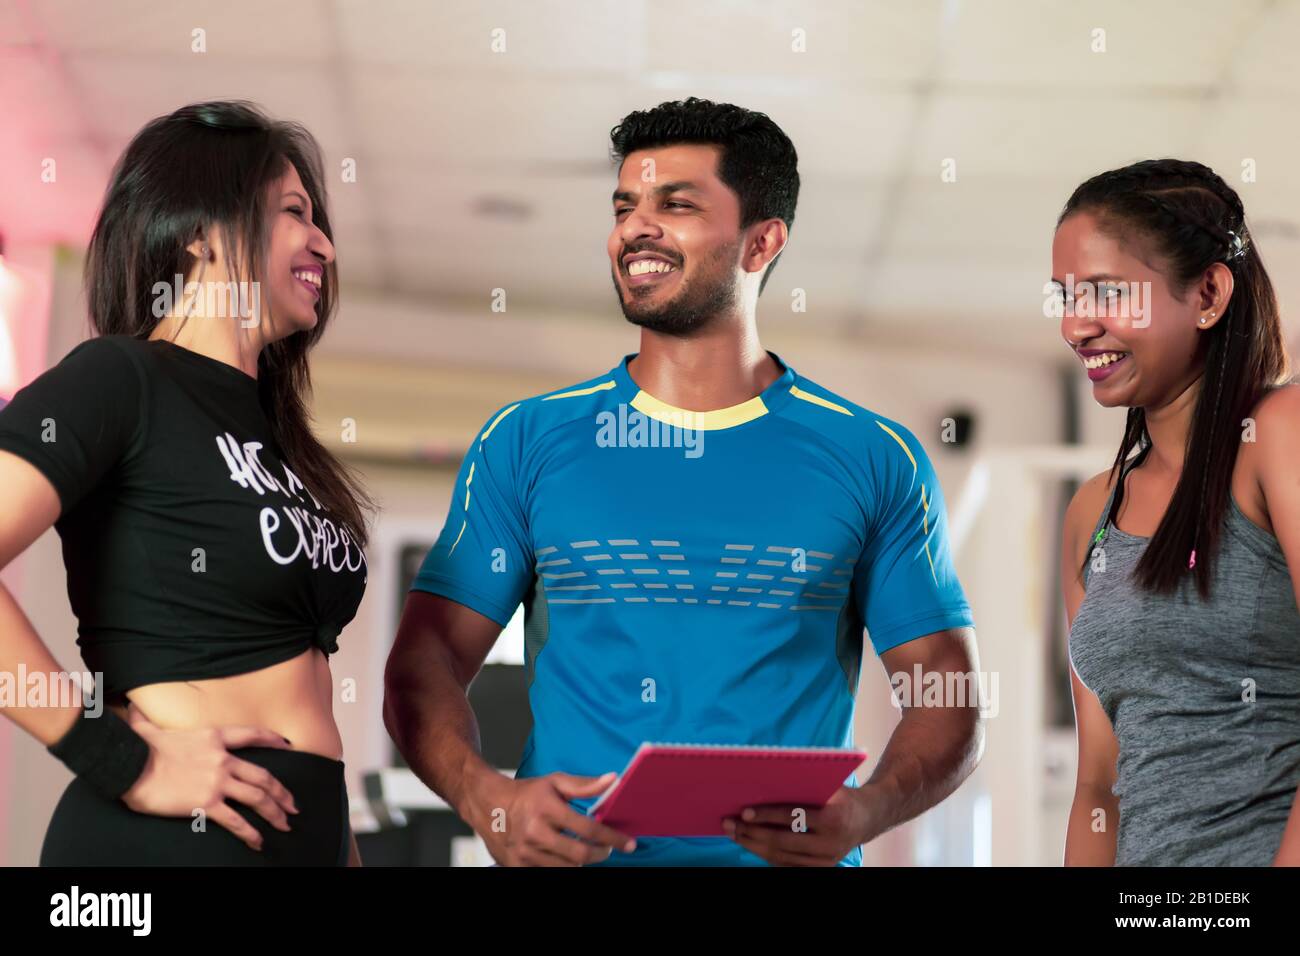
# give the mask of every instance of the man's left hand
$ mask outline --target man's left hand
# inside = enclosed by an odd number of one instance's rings
[[[823,808],[802,808],[790,805],[768,805],[745,809],[740,817],[723,820],[724,831],[740,845],[774,865],[803,866],[835,866],[855,847],[868,839],[869,815],[861,788],[841,787]]]

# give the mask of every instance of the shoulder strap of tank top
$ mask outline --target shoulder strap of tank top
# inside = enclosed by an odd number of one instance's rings
[[[1108,527],[1108,516],[1115,494],[1115,490],[1119,485],[1118,483],[1112,487],[1103,507],[1095,523],[1090,539],[1090,544],[1089,553],[1091,553],[1091,548],[1099,543],[1098,538],[1101,534],[1104,528]],[[1119,480],[1123,482],[1123,475]]]
[[[1139,453],[1128,458],[1119,472],[1119,479],[1112,487],[1101,510],[1101,514],[1097,516],[1097,522],[1092,529],[1092,539],[1094,545],[1097,541],[1097,537],[1104,528],[1109,528],[1110,507],[1115,502],[1115,492],[1127,479],[1128,473],[1135,469],[1144,457],[1140,450]],[[1101,540],[1106,540],[1104,535]]]
[[[1088,554],[1090,559],[1093,548],[1103,544],[1105,537],[1104,531],[1110,527],[1109,520],[1109,513],[1112,506],[1116,491],[1124,482],[1128,474],[1139,460],[1139,456],[1135,456],[1124,462],[1119,479],[1111,488],[1104,505],[1095,523],[1091,538],[1090,537]],[[1088,571],[1085,567],[1085,584]]]

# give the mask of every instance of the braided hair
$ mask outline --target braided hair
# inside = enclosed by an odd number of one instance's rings
[[[1215,263],[1223,262],[1232,270],[1234,290],[1219,322],[1202,333],[1206,338],[1202,384],[1194,409],[1182,471],[1169,506],[1134,571],[1135,582],[1146,591],[1169,593],[1177,589],[1185,573],[1192,570],[1200,597],[1208,599],[1224,519],[1231,497],[1231,479],[1240,445],[1236,430],[1265,394],[1288,377],[1288,364],[1275,293],[1245,221],[1244,205],[1236,192],[1209,167],[1189,160],[1146,160],[1094,176],[1075,189],[1058,219],[1058,225],[1073,213],[1091,212],[1106,233],[1144,244],[1162,263],[1171,288],[1179,298]],[[1144,461],[1152,446],[1143,407],[1129,408],[1123,439],[1110,473],[1118,479],[1106,524],[1115,522],[1123,499],[1125,475]]]

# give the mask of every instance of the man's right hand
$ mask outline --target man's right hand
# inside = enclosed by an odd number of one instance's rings
[[[617,774],[609,773],[597,778],[555,773],[533,778],[511,779],[493,772],[475,794],[469,822],[484,841],[493,858],[502,866],[578,866],[604,861],[616,849],[629,853],[636,848],[632,838],[574,810],[568,803],[570,799],[598,796],[614,782]]]

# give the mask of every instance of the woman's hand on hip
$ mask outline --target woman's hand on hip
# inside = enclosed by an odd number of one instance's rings
[[[292,794],[267,770],[231,754],[229,749],[252,746],[289,748],[286,739],[270,730],[245,726],[168,731],[154,724],[132,703],[126,712],[129,725],[150,745],[150,755],[143,773],[121,798],[132,811],[161,816],[195,817],[200,814],[233,833],[255,851],[262,848],[262,835],[226,801],[228,797],[252,808],[280,831],[289,831],[287,813],[298,813]]]

